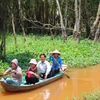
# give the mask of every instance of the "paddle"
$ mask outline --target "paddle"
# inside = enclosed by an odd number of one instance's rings
[[[64,72],[67,70],[63,71],[66,76],[66,77],[70,79],[69,75],[66,73]]]
[[[62,67],[60,65],[55,58],[51,55],[52,57],[59,67]],[[65,71],[62,70],[67,77],[68,78],[70,79],[69,75],[66,73],[65,74],[66,69]]]
[[[71,79],[70,78],[66,73],[64,73],[67,77],[67,78]]]

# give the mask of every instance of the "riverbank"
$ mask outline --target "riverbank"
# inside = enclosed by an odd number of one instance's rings
[[[0,62],[0,66],[1,70],[0,72],[2,72],[2,70],[7,68],[8,67],[10,62],[13,58],[17,58],[19,60],[19,64],[23,70],[27,69],[29,65],[28,63],[31,58],[35,58],[38,62],[39,58],[39,56],[41,53],[45,53],[47,56],[47,61],[49,57],[49,52],[54,51],[56,49],[58,49],[61,53],[61,57],[63,61],[63,63],[68,65],[68,66],[72,68],[75,67],[79,68],[81,67],[85,67],[93,65],[100,63],[100,44],[99,42],[93,43],[94,42],[86,39],[82,40],[81,41],[79,44],[72,38],[68,38],[66,42],[67,43],[63,43],[63,42],[59,36],[54,38],[54,40],[52,40],[51,41],[50,36],[42,36],[32,35],[26,36],[27,40],[27,46],[23,39],[23,36],[21,35],[17,35],[17,49],[15,48],[15,44],[13,35],[8,35],[6,41],[6,59],[4,63],[3,64],[1,60]]]

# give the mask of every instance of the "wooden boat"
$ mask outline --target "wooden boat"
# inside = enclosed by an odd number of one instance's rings
[[[23,76],[22,80],[22,84],[20,86],[16,86],[8,84],[3,81],[0,81],[1,85],[4,89],[5,90],[10,92],[14,91],[12,92],[17,91],[22,91],[31,90],[45,85],[46,84],[50,83],[56,80],[61,78],[63,76],[64,72],[59,72],[58,74],[53,77],[43,80],[41,80],[35,84],[24,85],[25,81],[25,79]]]

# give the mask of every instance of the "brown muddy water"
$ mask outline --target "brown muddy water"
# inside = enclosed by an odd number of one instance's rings
[[[72,97],[77,97],[81,98],[83,93],[85,92],[89,93],[90,92],[96,91],[96,90],[100,89],[100,65],[96,65],[98,66],[88,67],[90,68],[76,69],[68,69],[67,73],[70,77],[72,79],[68,79],[64,74],[63,78],[60,79],[54,82],[37,89],[31,91],[21,92],[8,92],[4,91],[2,87],[0,87],[0,100],[19,100],[17,99],[24,100],[67,100],[65,99],[69,98],[69,100],[71,100]]]

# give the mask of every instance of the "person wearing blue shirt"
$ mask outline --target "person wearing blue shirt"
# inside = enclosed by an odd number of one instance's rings
[[[56,50],[51,53],[50,54],[49,60],[52,61],[51,75],[51,77],[55,75],[61,71],[62,71],[62,60],[59,56],[61,55],[59,51],[57,50]]]

